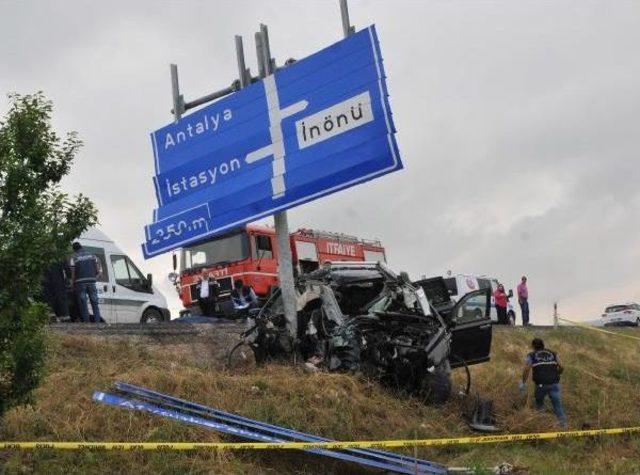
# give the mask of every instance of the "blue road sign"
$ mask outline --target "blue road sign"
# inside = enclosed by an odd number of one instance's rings
[[[235,93],[152,133],[156,173],[154,183],[159,206],[154,212],[152,224],[145,227],[144,256],[150,257],[226,231],[261,218],[400,169],[402,164],[398,151],[376,30],[371,26]]]

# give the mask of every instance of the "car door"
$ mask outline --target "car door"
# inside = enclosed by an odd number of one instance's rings
[[[86,245],[83,248],[88,252],[94,255],[99,259],[102,269],[102,275],[96,279],[96,286],[99,302],[99,307],[102,319],[108,323],[116,323],[116,317],[113,306],[113,295],[112,286],[110,280],[110,274],[106,259],[105,251],[103,248]],[[91,305],[88,305],[89,312],[92,313]]]
[[[115,285],[113,285],[114,295],[114,309],[117,316],[118,323],[136,323],[140,322],[142,313],[142,308],[149,299],[149,295],[151,292],[148,287],[145,278],[129,258],[125,255],[119,255],[115,254],[110,256],[112,270],[114,275]]]
[[[464,295],[454,307],[451,312],[452,332],[451,355],[450,361],[452,367],[475,364],[490,360],[490,355],[492,332],[492,324],[490,316],[491,300],[491,289],[482,289]]]

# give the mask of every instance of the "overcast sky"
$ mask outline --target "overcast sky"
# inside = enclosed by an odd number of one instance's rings
[[[392,267],[417,277],[447,272],[489,274],[514,287],[522,274],[528,275],[533,323],[549,323],[554,299],[563,314],[578,319],[593,319],[608,303],[640,299],[640,1],[350,1],[351,20],[357,29],[377,23],[404,170],[290,211],[290,228],[304,226],[382,239]],[[180,303],[164,277],[171,269],[170,253],[144,262],[139,248],[156,202],[152,186],[153,162],[149,132],[171,122],[169,63],[178,63],[181,88],[187,100],[227,86],[237,75],[233,35],[243,34],[250,67],[256,73],[253,34],[261,21],[269,26],[272,53],[280,65],[288,57],[302,58],[342,38],[338,0],[308,1],[146,1],[0,1],[0,93],[43,91],[55,104],[55,124],[59,131],[77,130],[86,144],[64,189],[87,194],[98,205],[102,227],[145,271],[153,273],[176,313]],[[7,100],[2,98],[0,112],[6,112]]]

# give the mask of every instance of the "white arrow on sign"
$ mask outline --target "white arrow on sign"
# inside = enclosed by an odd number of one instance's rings
[[[281,110],[274,74],[264,78],[263,82],[265,89],[270,125],[271,144],[249,153],[245,158],[246,163],[250,164],[267,157],[273,156],[271,185],[272,183],[272,199],[282,198],[286,190],[284,179],[284,174],[286,171],[284,141],[281,124],[282,120],[292,115],[302,111],[308,106],[308,101],[304,100],[299,101]]]

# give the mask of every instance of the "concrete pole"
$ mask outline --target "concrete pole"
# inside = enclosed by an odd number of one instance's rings
[[[293,273],[293,267],[289,233],[288,219],[286,211],[274,214],[278,254],[278,269],[281,292],[285,317],[290,336],[294,342],[297,340],[297,298]],[[258,51],[258,62],[262,78],[274,73],[275,65],[270,52],[267,26],[260,24],[260,33],[256,33],[256,47]]]

